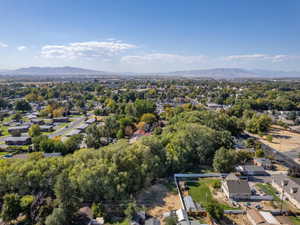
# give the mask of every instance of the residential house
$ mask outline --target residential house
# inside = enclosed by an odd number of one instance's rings
[[[83,131],[90,125],[86,123],[83,123],[76,128],[77,129]]]
[[[235,169],[238,171],[243,175],[248,176],[264,176],[268,175],[268,174],[262,166],[250,165],[242,165],[240,166],[239,166]]]
[[[27,145],[31,144],[31,139],[30,137],[26,137],[23,136],[19,137],[8,137],[5,139],[5,143],[8,145]]]
[[[16,136],[20,134],[20,133],[24,133],[28,131],[30,127],[27,125],[25,126],[21,126],[9,127],[8,130],[9,133],[14,136],[16,135]]]
[[[64,123],[69,122],[69,118],[67,117],[56,117],[58,118],[53,118],[53,122],[56,123]]]
[[[298,208],[300,209],[300,183],[294,179],[291,178],[283,174],[277,174],[272,176],[272,186],[278,191],[282,193],[283,189],[284,191],[284,196],[294,205]]]
[[[251,194],[251,190],[249,185],[247,181],[245,180],[241,180],[233,174],[229,174],[223,181],[221,187],[223,191],[228,199],[239,200],[245,200],[250,199]]]
[[[92,124],[96,122],[96,119],[95,118],[91,118],[85,121],[87,124]]]
[[[72,130],[65,135],[68,137],[70,137],[81,133],[83,131],[76,129],[74,129]]]
[[[40,125],[40,131],[43,132],[52,132],[53,130],[53,126],[46,125],[42,125],[41,127]]]
[[[33,119],[30,121],[34,124],[42,125],[45,124],[44,120],[40,119]]]

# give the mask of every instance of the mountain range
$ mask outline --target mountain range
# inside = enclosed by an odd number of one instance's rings
[[[250,78],[283,78],[287,77],[292,78],[300,78],[300,71],[284,71],[262,70],[250,70],[238,68],[220,68],[208,69],[192,70],[188,70],[160,73],[122,73],[102,71],[93,70],[74,67],[27,67],[14,70],[0,70],[0,75],[31,75],[38,76],[36,75],[45,76],[72,75],[118,75],[147,76],[153,75],[160,76],[170,76],[193,77],[200,77],[220,79]]]

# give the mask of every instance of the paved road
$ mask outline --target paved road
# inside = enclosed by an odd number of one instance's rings
[[[77,127],[84,121],[85,121],[85,117],[78,117],[73,119],[77,119],[76,120],[68,124],[68,127],[64,127],[59,129],[52,133],[47,136],[50,138],[52,138],[58,136],[63,136],[73,129]]]

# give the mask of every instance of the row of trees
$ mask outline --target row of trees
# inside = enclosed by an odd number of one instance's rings
[[[116,143],[101,148],[101,150],[85,149],[77,151],[64,157],[50,158],[44,158],[38,153],[34,153],[26,160],[13,159],[0,161],[0,192],[1,196],[13,193],[21,196],[32,195],[37,198],[32,205],[35,212],[30,214],[31,224],[72,224],[77,211],[82,203],[93,203],[101,206],[101,212],[107,219],[116,213],[124,216],[128,201],[132,199],[139,190],[156,178],[165,177],[176,172],[181,172],[197,168],[201,165],[212,165],[216,151],[222,147],[230,149],[233,143],[231,133],[228,128],[238,126],[235,120],[229,120],[225,123],[221,123],[223,116],[219,118],[219,126],[212,128],[205,125],[214,124],[207,121],[216,118],[194,121],[188,121],[188,116],[182,115],[182,120],[174,121],[164,129],[160,135],[154,135],[145,137],[133,144],[129,144],[127,140],[121,140]],[[39,135],[33,138],[37,149],[47,151],[61,145]],[[185,112],[183,114],[195,114],[195,118],[201,118],[201,113],[205,116],[204,112]],[[116,203],[121,207],[110,208]],[[22,210],[21,215],[26,214]]]

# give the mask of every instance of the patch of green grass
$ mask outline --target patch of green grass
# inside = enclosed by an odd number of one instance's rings
[[[8,127],[4,126],[1,126],[1,131],[3,136],[9,136],[10,135],[8,131]]]
[[[58,128],[62,128],[67,126],[69,123],[67,122],[65,123],[60,123],[58,126]]]
[[[289,216],[289,218],[292,223],[292,224],[296,225],[300,225],[300,218],[298,217],[293,216]]]
[[[276,191],[277,192],[275,188],[273,188],[270,184],[266,184],[258,183],[260,184],[256,184],[256,185],[260,190],[269,195],[273,196],[275,201],[281,201],[279,197],[276,195]]]
[[[112,223],[112,225],[130,225],[130,221],[127,219],[122,220],[124,221]]]
[[[255,185],[266,194],[274,197],[274,200],[272,202],[273,207],[275,208],[279,208],[281,205],[281,200],[279,196],[277,195],[276,194],[277,190],[269,184],[264,184],[260,183]],[[288,209],[293,210],[294,208],[293,206],[286,201],[283,201],[283,207],[284,209]]]
[[[217,182],[221,182],[217,179],[200,179],[200,181],[198,182],[189,182],[187,183],[189,187],[189,193],[195,201],[199,203],[205,208],[207,207],[207,205],[213,202],[217,202],[223,209],[227,210],[234,209],[238,209],[236,208],[231,207],[228,205],[220,203],[215,199],[213,197],[213,193],[212,195],[211,189]]]
[[[7,123],[12,121],[12,114],[11,116],[5,117],[3,120],[4,123]]]
[[[0,152],[0,157],[4,156],[5,155],[9,153],[5,152]]]

